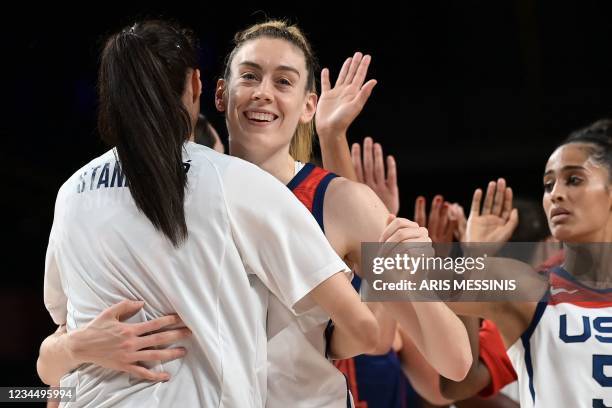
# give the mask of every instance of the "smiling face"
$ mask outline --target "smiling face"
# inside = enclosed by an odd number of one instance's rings
[[[558,148],[550,157],[546,166],[544,177],[544,189],[543,204],[552,235],[559,240],[567,242],[601,242],[606,238],[606,233],[610,228],[610,224],[612,204],[612,194],[610,190],[609,171],[604,165],[594,162],[591,157],[589,145],[582,143],[569,143]]]
[[[262,37],[247,42],[240,47],[230,63],[230,76],[228,80],[220,80],[217,87],[216,100],[217,108],[225,112],[232,154],[242,158],[255,157],[259,160],[278,154],[288,153],[291,140],[299,123],[309,122],[314,115],[316,108],[316,94],[306,90],[308,74],[303,51],[286,40]]]

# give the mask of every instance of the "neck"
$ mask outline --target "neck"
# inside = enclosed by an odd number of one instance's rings
[[[575,236],[565,242],[571,243],[575,243],[584,245],[590,243],[612,243],[612,216],[610,216],[608,222],[601,228],[595,231],[590,232],[581,236]]]
[[[259,167],[272,175],[284,184],[286,184],[294,177],[295,169],[295,161],[288,152],[288,147],[273,153],[267,152],[258,152],[250,151],[234,143],[232,143],[230,138],[230,155],[240,158],[258,166]]]
[[[565,256],[564,265],[565,269],[586,285],[595,288],[608,288],[612,287],[612,243],[598,242],[596,243],[572,243],[564,245],[565,251]]]

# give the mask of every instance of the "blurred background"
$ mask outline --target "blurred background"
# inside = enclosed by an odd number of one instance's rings
[[[54,328],[41,300],[44,258],[57,190],[76,169],[106,150],[95,131],[97,62],[100,46],[105,36],[142,17],[170,17],[194,29],[202,44],[201,60],[203,85],[202,110],[227,142],[224,120],[213,108],[213,92],[234,32],[267,17],[286,18],[300,25],[310,39],[322,65],[330,68],[334,79],[344,59],[358,50],[373,56],[369,77],[380,81],[362,114],[350,129],[351,143],[370,135],[382,144],[386,154],[394,154],[398,163],[402,215],[412,218],[415,196],[440,194],[468,208],[472,192],[492,178],[505,177],[517,195],[541,200],[541,180],[545,162],[555,145],[573,130],[612,113],[612,25],[611,2],[503,0],[491,1],[418,2],[413,5],[375,3],[371,6],[312,4],[260,7],[214,2],[164,6],[83,2],[77,6],[15,6],[23,9],[4,14],[2,29],[2,118],[0,122],[2,179],[8,182],[1,203],[6,218],[0,301],[4,334],[0,336],[0,357],[3,386],[41,385],[34,370],[39,344]]]

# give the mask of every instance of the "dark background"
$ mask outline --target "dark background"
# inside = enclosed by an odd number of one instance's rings
[[[548,155],[569,132],[611,113],[612,57],[612,4],[604,2],[573,2],[518,0],[470,2],[462,1],[401,6],[381,3],[343,5],[332,11],[332,2],[286,7],[258,7],[226,2],[164,7],[94,3],[63,9],[59,6],[34,7],[4,14],[2,29],[2,97],[0,129],[3,145],[1,154],[3,187],[2,208],[6,216],[0,304],[4,332],[0,337],[1,385],[40,385],[34,367],[40,342],[54,328],[42,302],[42,282],[45,253],[56,192],[66,178],[105,148],[97,139],[95,128],[97,54],[103,37],[141,17],[171,17],[193,28],[202,42],[203,111],[226,138],[223,118],[213,110],[213,89],[234,32],[267,17],[286,17],[299,24],[308,35],[323,66],[331,67],[334,79],[343,60],[357,50],[374,55],[370,74],[379,81],[365,110],[349,131],[351,143],[369,134],[382,143],[386,152],[394,154],[398,162],[403,216],[411,217],[415,195],[442,193],[448,200],[460,202],[467,209],[472,191],[492,178],[505,176],[517,195],[541,199],[541,174]]]

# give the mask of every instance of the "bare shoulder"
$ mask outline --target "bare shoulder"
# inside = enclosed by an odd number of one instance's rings
[[[386,211],[384,205],[377,196],[367,185],[349,180],[343,177],[337,177],[332,180],[329,185],[325,197],[326,209],[329,208],[332,212],[337,211],[346,215],[353,215],[361,212],[378,211]]]
[[[338,177],[331,181],[325,196],[324,209],[324,222],[326,234],[334,247],[346,256],[349,261],[358,261],[360,257],[360,247],[362,242],[377,242],[385,226],[388,213],[385,206],[371,189],[366,185],[352,181],[342,177]],[[338,242],[338,246],[333,245]]]

